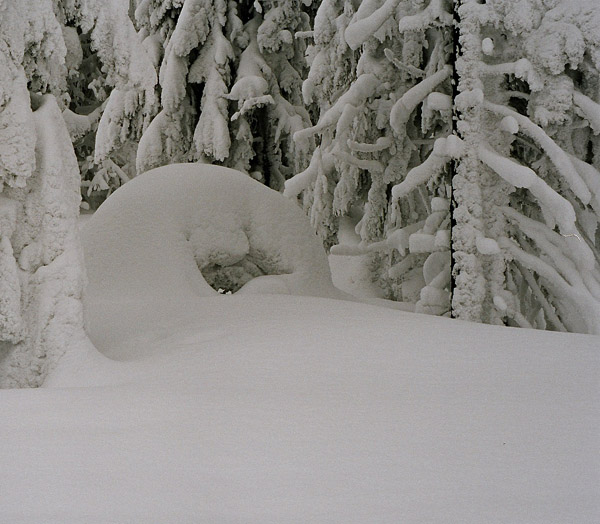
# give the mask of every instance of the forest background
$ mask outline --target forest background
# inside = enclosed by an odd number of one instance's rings
[[[75,230],[79,208],[94,210],[118,187],[151,168],[177,162],[212,163],[236,168],[303,205],[325,247],[335,254],[364,256],[372,276],[388,298],[414,305],[414,311],[494,324],[600,334],[600,14],[593,0],[464,0],[452,3],[446,0],[273,0],[236,2],[224,0],[4,0],[0,4],[0,340],[4,354],[51,353],[64,335],[64,326],[78,326],[83,272]],[[360,243],[340,244],[340,224],[354,227]],[[51,326],[61,324],[60,334],[53,335]]]

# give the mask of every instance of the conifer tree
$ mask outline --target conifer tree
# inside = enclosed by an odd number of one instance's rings
[[[136,164],[138,173],[160,165],[177,162],[194,161],[222,164],[243,170],[277,190],[283,187],[283,182],[307,162],[308,148],[298,148],[291,138],[294,132],[310,125],[310,116],[303,106],[300,93],[304,67],[304,41],[294,35],[309,29],[309,19],[298,0],[276,0],[235,2],[223,0],[143,0],[136,5],[135,18],[144,47],[153,58],[159,81],[156,87],[157,98],[153,108],[137,107],[143,116],[137,116],[139,141]],[[96,162],[104,161],[113,148],[102,143],[113,134],[109,133],[96,141]],[[127,85],[122,92],[109,95],[107,109],[111,107],[113,97],[130,96],[136,85]],[[138,135],[131,135],[134,143]]]
[[[356,229],[362,239],[358,246],[334,246],[333,253],[370,253],[374,275],[389,298],[415,303],[419,311],[441,314],[449,311],[450,260],[449,255],[449,185],[447,164],[450,158],[446,138],[451,132],[451,68],[448,64],[452,49],[452,14],[446,10],[445,3],[435,0],[426,5],[421,2],[393,0],[361,2],[357,10],[353,1],[324,0],[320,5],[314,22],[314,43],[309,52],[312,62],[304,88],[305,103],[316,102],[320,113],[317,125],[295,134],[298,142],[317,135],[317,145],[308,168],[286,183],[286,193],[292,197],[302,193],[313,223],[328,248],[337,243],[339,217],[353,213],[360,216]]]
[[[516,3],[495,0],[482,4],[465,0],[459,9],[461,54],[458,63],[460,82],[456,104],[460,114],[459,131],[463,141],[462,154],[454,186],[456,202],[454,235],[456,287],[453,300],[456,316],[464,319],[550,329],[597,333],[600,328],[600,279],[598,231],[598,123],[600,18],[592,2],[584,0],[547,6],[548,2],[529,0]]]
[[[135,41],[135,31],[127,15],[127,6],[116,0],[107,3],[41,0],[1,3],[2,21],[0,28],[0,219],[0,386],[39,386],[60,357],[67,351],[82,350],[89,342],[84,332],[80,298],[83,287],[83,270],[79,244],[77,220],[80,200],[80,173],[71,140],[87,132],[97,119],[97,115],[77,114],[68,107],[77,97],[74,87],[83,56],[79,35],[87,34],[102,63],[104,77],[102,81],[110,87],[124,83],[139,86],[140,91],[133,105],[145,103],[143,93],[153,93],[144,82],[145,53],[139,53]],[[126,107],[102,115],[117,119],[124,126],[132,112]]]
[[[525,0],[518,3],[492,0],[485,4],[464,0],[459,9],[460,24],[459,93],[455,103],[460,115],[458,130],[462,139],[462,153],[454,185],[456,226],[453,230],[456,285],[453,304],[457,318],[530,327],[598,333],[600,313],[600,280],[598,230],[598,183],[599,83],[600,17],[592,2],[584,0],[559,4],[533,0]]]

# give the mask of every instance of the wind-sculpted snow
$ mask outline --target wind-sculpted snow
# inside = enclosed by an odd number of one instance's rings
[[[154,309],[186,299],[217,294],[214,288],[247,293],[278,293],[341,298],[341,293],[333,286],[326,254],[303,212],[292,202],[241,173],[224,167],[195,164],[175,164],[150,171],[125,185],[111,196],[92,217],[82,232],[89,284],[86,294],[86,308],[92,334],[105,330],[106,317],[99,314],[99,307],[117,317],[121,308],[140,307]]]

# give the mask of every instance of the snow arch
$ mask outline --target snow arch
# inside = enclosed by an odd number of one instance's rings
[[[206,296],[218,293],[208,283],[246,293],[283,293],[341,298],[341,294],[332,284],[326,253],[303,213],[294,203],[242,173],[225,167],[199,164],[175,164],[151,170],[128,183],[113,194],[98,210],[82,230],[82,237],[89,283],[86,293],[86,303],[142,300],[147,305],[194,296]]]

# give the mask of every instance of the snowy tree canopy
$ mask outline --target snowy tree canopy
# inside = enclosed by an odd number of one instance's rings
[[[236,2],[229,0],[26,0],[0,2],[0,331],[3,383],[39,384],[64,349],[51,332],[72,329],[74,340],[84,341],[79,304],[83,283],[76,224],[79,202],[74,185],[79,184],[87,207],[96,208],[113,190],[151,168],[184,161],[232,167],[282,193],[304,209],[326,250],[337,256],[354,256],[386,296],[420,312],[490,323],[564,331],[600,333],[600,13],[594,0],[553,1],[547,0],[463,0],[453,3],[443,0],[269,0]],[[210,273],[215,281],[247,270],[234,269]]]
[[[456,285],[453,297],[454,310],[459,318],[570,331],[599,332],[600,283],[598,222],[600,218],[597,193],[600,178],[597,121],[600,72],[598,53],[600,38],[600,16],[594,3],[584,0],[561,3],[548,10],[538,1],[518,2],[493,1],[483,5],[465,0],[459,9],[461,53],[457,61],[460,94],[456,97],[455,105],[460,117],[458,131],[464,144],[454,184],[456,226],[453,230]]]

